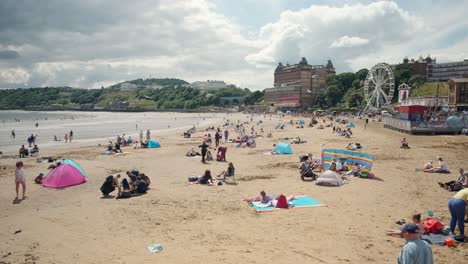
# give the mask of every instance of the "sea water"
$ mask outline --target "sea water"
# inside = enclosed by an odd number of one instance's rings
[[[151,131],[152,138],[157,138],[158,134],[169,129],[187,129],[193,126],[202,126],[211,124],[226,117],[225,113],[185,113],[163,112],[141,112],[137,113],[117,112],[75,112],[71,111],[49,112],[11,111],[0,111],[0,150],[5,154],[15,154],[22,144],[28,147],[27,138],[33,135],[37,135],[36,142],[40,148],[64,144],[64,137],[66,133],[73,131],[73,143],[99,142],[105,144],[107,139],[114,141],[117,135],[123,135],[123,134],[136,136],[143,129],[145,139],[147,128]],[[11,135],[11,130],[15,131],[16,136],[14,139]],[[61,141],[54,141],[55,136]]]

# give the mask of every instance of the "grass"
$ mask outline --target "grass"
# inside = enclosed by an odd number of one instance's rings
[[[437,87],[439,84],[439,96],[448,96],[448,83],[446,82],[428,82],[415,89],[410,91],[410,97],[432,96],[436,96],[437,94]]]

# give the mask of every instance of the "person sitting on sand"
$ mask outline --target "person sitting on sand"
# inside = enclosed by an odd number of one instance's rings
[[[37,145],[35,143],[31,151],[30,152],[31,156],[34,156],[38,154],[39,153],[39,149]]]
[[[211,171],[209,170],[205,170],[205,172],[203,176],[198,179],[198,183],[200,184],[204,184],[213,185],[213,179],[211,175]]]
[[[410,149],[409,145],[406,139],[407,138],[403,138],[403,140],[401,140],[401,143],[400,148],[406,149]]]
[[[333,164],[334,162],[335,164],[335,171],[337,171],[338,172],[343,170],[342,164],[340,162],[339,163],[335,157],[332,159]]]
[[[209,150],[207,150],[206,156],[205,160],[208,161],[213,161],[213,157],[211,151]]]
[[[132,184],[131,192],[136,192],[142,194],[146,193],[148,189],[148,185],[139,175],[136,180]]]
[[[422,224],[421,219],[421,214],[416,214],[412,216],[412,222],[418,226],[419,227],[419,231],[420,237],[424,235],[425,231],[423,230],[425,230]],[[394,236],[403,237],[402,235],[402,231],[400,230],[387,230],[386,233],[386,235],[390,236]],[[401,223],[399,220],[397,223]]]
[[[440,157],[438,158],[439,164],[439,165],[440,166],[429,169],[424,169],[424,172],[435,173],[449,173],[448,165],[446,161],[445,161]]]
[[[130,179],[132,183],[133,182],[137,180],[137,176],[139,176],[133,172],[127,171],[126,174]]]
[[[139,175],[140,179],[144,181],[148,186],[148,188],[151,183],[150,178],[146,175],[144,173],[140,173]]]
[[[144,143],[142,140],[141,144],[141,148],[147,148],[148,146],[148,141],[144,141]]]
[[[428,170],[433,168],[433,160],[430,160],[430,161],[426,163],[423,167],[423,170]]]
[[[186,155],[187,156],[189,157],[200,156],[201,154],[197,152],[193,147],[192,149],[187,152]]]
[[[131,188],[129,184],[127,179],[126,178],[122,180],[121,184],[118,189],[118,197],[116,198],[130,198],[131,196]]]
[[[446,189],[450,191],[458,191],[464,188],[468,188],[468,173],[465,173],[463,168],[460,168],[459,171],[460,175],[458,177],[456,181],[450,181],[445,183],[439,182],[438,181],[439,186]]]
[[[116,153],[121,153],[122,152],[121,149],[121,145],[117,142],[116,141],[113,151]]]
[[[29,152],[25,147],[23,144],[19,150],[19,157],[22,158],[29,156]]]
[[[362,168],[360,164],[359,163],[355,163],[352,169],[345,173],[344,175],[347,176],[359,176],[361,172]]]
[[[230,177],[234,176],[235,170],[235,168],[232,162],[229,162],[227,169],[222,171],[221,173],[216,176],[219,177],[223,176],[223,180],[226,181],[226,177]]]
[[[270,132],[268,133],[267,134],[267,138],[272,138],[272,133]]]
[[[42,182],[44,178],[44,175],[41,171],[41,174],[40,172],[38,176],[36,176],[36,178],[34,180],[36,184],[42,184]]]
[[[305,182],[305,178],[311,178],[313,182],[316,179],[317,175],[313,172],[313,168],[310,163],[309,160],[309,156],[302,156],[301,159],[301,163],[299,167],[299,170],[301,175],[301,179]]]

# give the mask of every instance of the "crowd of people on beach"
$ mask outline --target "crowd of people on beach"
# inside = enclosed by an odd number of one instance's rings
[[[210,132],[203,135],[201,145],[191,147],[186,153],[187,157],[200,157],[203,164],[209,165],[211,160],[226,161],[227,144],[240,148],[255,148],[257,139],[262,137],[265,132],[260,121],[255,124],[251,118],[250,122],[242,122],[238,119],[237,123],[227,120],[222,127],[210,127],[204,132]],[[310,154],[300,156],[298,169],[300,177],[303,181],[309,180],[318,185],[329,186],[338,186],[333,182],[321,179],[323,175],[339,175],[332,181],[339,181],[338,185],[346,183],[353,177],[360,177],[366,168],[361,163],[345,164],[335,156],[326,170],[323,166],[323,162]],[[398,258],[398,263],[433,263],[432,251],[430,245],[422,239],[427,229],[419,214],[412,216],[412,223],[406,223],[400,220],[401,228],[397,230],[388,230],[387,235],[402,237],[407,241]],[[438,182],[439,186],[445,189],[457,193],[448,201],[448,208],[451,215],[449,229],[455,240],[464,241],[464,225],[468,220],[467,208],[468,202],[468,174],[460,167],[458,178],[448,182]],[[146,193],[150,189],[151,179],[146,174],[134,169],[126,172],[124,177],[119,174],[106,176],[100,190],[104,198],[111,198],[113,192],[117,192],[116,198],[128,198]],[[191,176],[187,179],[191,184],[212,185],[222,185],[231,179],[235,182],[236,168],[231,160],[223,171],[212,175],[211,170],[206,168],[201,176]],[[114,143],[110,140],[106,151],[110,153],[122,153],[122,148],[133,144],[135,148],[146,148],[151,138],[151,133],[149,129],[145,132],[141,129],[138,134],[139,142],[124,134],[117,136]],[[318,117],[312,117],[309,126],[323,129],[327,128],[335,134],[345,138],[350,138],[354,133],[348,122],[337,122],[333,116],[322,117],[322,124],[318,121]],[[261,191],[259,197],[247,200],[249,203],[258,202],[279,208],[289,208],[293,207],[294,196],[276,195],[267,195],[266,191]],[[23,167],[23,162],[17,161],[16,166],[15,179],[17,200],[19,193],[19,188],[22,187],[23,200],[26,196],[26,182]],[[428,173],[450,173],[448,163],[442,157],[438,157],[439,166],[434,167],[432,160],[426,163],[420,171]],[[29,149],[22,145],[19,151],[20,158],[34,155],[40,151],[35,143],[37,135],[28,137]],[[183,138],[192,138],[196,131],[195,126],[183,133]],[[290,140],[290,144],[304,144],[308,142],[299,136]],[[360,150],[362,147],[360,143],[349,143],[346,149],[351,150]],[[291,120],[288,124],[298,129],[304,128],[305,122],[295,122]],[[400,149],[411,149],[407,139],[403,138],[400,142]],[[72,142],[73,136],[73,130],[65,135],[65,142]],[[276,125],[275,129],[283,130],[288,128],[287,124],[281,122]],[[271,131],[267,133],[267,137],[272,137]],[[366,128],[369,122],[367,117],[365,123]],[[458,227],[458,235],[456,235],[456,227]],[[11,134],[14,138],[14,130]],[[231,134],[237,133],[237,137]]]

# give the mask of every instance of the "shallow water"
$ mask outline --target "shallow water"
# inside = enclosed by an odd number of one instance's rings
[[[152,112],[138,113],[102,112],[74,112],[70,111],[58,112],[39,112],[17,111],[0,111],[0,119],[2,119],[0,126],[0,151],[6,152],[16,152],[23,143],[27,146],[27,138],[32,134],[37,135],[36,143],[40,147],[59,145],[63,145],[64,136],[72,129],[74,136],[73,142],[88,142],[97,141],[101,139],[114,139],[118,135],[137,135],[142,128],[146,138],[146,130],[150,129],[153,138],[164,130],[178,128],[188,128],[199,125],[205,125],[217,119],[222,119],[227,114],[197,113]],[[12,139],[11,134],[12,129],[16,132],[16,137]],[[57,136],[60,141],[54,141],[54,135]],[[20,122],[15,122],[15,118],[20,119]],[[38,123],[37,128],[34,124]]]

